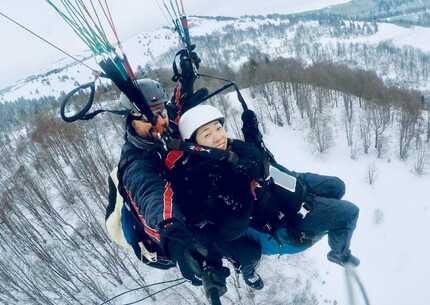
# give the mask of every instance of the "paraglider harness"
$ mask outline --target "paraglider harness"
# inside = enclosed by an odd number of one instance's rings
[[[264,181],[258,182],[265,184],[275,183],[270,175],[274,168],[288,176],[292,179],[296,180],[283,166],[277,163],[273,155],[264,144],[263,138],[258,126],[258,121],[255,115],[249,108],[236,83],[231,80],[199,73],[198,69],[201,61],[195,51],[195,45],[190,45],[189,39],[184,39],[187,43],[185,48],[178,51],[175,55],[172,66],[173,73],[172,80],[177,83],[172,101],[176,109],[176,124],[184,108],[191,108],[210,99],[211,98],[228,90],[234,90],[243,111],[242,119],[244,124],[242,130],[246,142],[255,144],[264,157]],[[60,113],[64,121],[69,122],[80,120],[90,120],[100,113],[107,112],[130,117],[131,110],[112,110],[100,109],[89,113],[95,97],[95,85],[93,81],[76,88],[66,95],[61,104]],[[220,161],[227,161],[234,164],[238,161],[238,157],[234,152],[201,146],[191,142],[179,140],[175,135],[167,132],[159,141],[152,142],[147,145],[148,149],[167,152],[174,150],[193,154]],[[115,75],[109,78],[128,96],[130,101],[139,101],[135,104],[136,108],[140,109],[157,130],[157,117],[154,116],[141,92],[123,80],[111,71],[110,75]],[[139,245],[141,251],[134,249],[135,252],[143,262],[156,267],[155,257],[163,259],[160,249],[155,249],[152,240],[142,229],[142,240]],[[68,114],[66,110],[72,102],[72,97],[78,92],[85,89],[90,89],[90,94],[87,103],[76,113],[72,115]],[[225,82],[224,85],[210,93],[203,88],[194,92],[194,81],[200,77],[214,79]],[[277,219],[275,226],[273,222],[262,224],[260,230],[271,235],[281,246],[282,243],[275,233],[281,227],[290,227],[287,218]],[[134,221],[139,221],[137,213],[128,202],[128,196],[122,189],[122,169],[126,164],[120,164],[117,170],[118,185],[116,193],[122,195],[125,203],[125,208],[134,215]],[[252,113],[251,119],[244,119],[244,113]],[[105,62],[104,66],[108,72],[113,67]],[[295,239],[295,243],[301,243],[303,236]],[[288,190],[294,192],[294,188]],[[107,77],[105,74],[100,77]],[[169,264],[164,264],[162,268]]]
[[[10,17],[0,11],[0,15],[56,49],[92,71],[95,76],[95,80],[80,86],[71,91],[62,101],[60,109],[61,118],[68,123],[80,120],[90,120],[100,113],[107,112],[120,115],[129,115],[131,110],[108,110],[102,109],[89,113],[95,97],[95,81],[100,78],[110,79],[127,97],[142,114],[151,122],[155,129],[159,128],[158,117],[153,114],[144,96],[137,86],[136,78],[122,49],[107,2],[103,3],[99,1],[100,7],[117,41],[116,45],[122,54],[117,53],[116,49],[109,41],[94,7],[94,17],[82,2],[76,2],[77,9],[72,10],[64,4],[63,10],[52,1],[48,0],[48,4],[52,6],[82,40],[88,45],[94,56],[100,59],[98,63],[103,72],[94,69],[81,60],[68,53]],[[121,164],[112,173],[109,178],[109,201],[106,212],[106,222],[109,233],[114,241],[125,248],[140,254],[141,261],[150,266],[161,269],[167,269],[173,267],[174,263],[163,255],[160,247],[143,232],[139,240],[131,246],[121,227],[123,215],[132,215],[131,226],[139,227],[140,222],[135,212],[129,203],[122,184],[122,170],[125,164]],[[176,9],[170,1],[174,14],[169,14],[180,37],[186,47],[177,53],[173,64],[174,75],[172,80],[178,83],[175,93],[175,101],[178,107],[178,119],[181,112],[181,102],[193,96],[193,85],[196,77],[209,77],[220,80],[225,81],[225,85],[208,95],[203,91],[198,92],[201,98],[194,99],[195,103],[200,103],[230,88],[234,89],[245,113],[249,110],[237,85],[232,81],[201,74],[198,71],[200,60],[194,51],[195,46],[191,45],[188,27],[188,23],[182,4],[182,16],[176,0]],[[237,156],[231,152],[208,148],[185,142],[170,137],[166,135],[160,139],[159,143],[153,143],[154,148],[167,150],[180,150],[220,160],[224,159],[230,162],[237,162]],[[270,151],[265,146],[255,118],[251,124],[255,133],[244,133],[246,142],[252,142],[257,145],[265,157],[266,173],[270,172],[270,166],[284,173],[289,171],[277,163]],[[208,280],[204,280],[207,296],[213,305],[220,305],[219,290],[210,284],[210,266],[203,266],[204,275]],[[90,90],[88,101],[83,107],[79,106],[76,113],[70,114],[67,109],[69,105],[73,103],[72,96],[86,89]],[[369,303],[363,287],[356,274],[347,268],[346,272],[356,278],[367,304]],[[182,281],[168,288],[187,282],[181,278],[169,282]],[[142,299],[143,300],[167,289],[163,289]],[[179,69],[175,59],[179,58]],[[85,11],[85,15],[76,13]],[[126,209],[131,213],[122,213]],[[273,233],[272,229],[268,231],[269,235]],[[165,8],[169,11],[165,2]]]

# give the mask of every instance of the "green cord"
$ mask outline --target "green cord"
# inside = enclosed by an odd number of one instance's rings
[[[99,33],[94,31],[84,12],[85,4],[81,1],[76,0],[74,4],[68,0],[60,0],[67,13],[62,10],[50,0],[46,0],[66,22],[78,36],[91,50],[95,55],[112,52],[114,49],[107,39],[105,32],[98,28],[96,23],[93,21]],[[99,16],[95,13],[100,25],[101,26]],[[87,11],[87,13],[91,19],[92,17]],[[93,5],[93,10],[95,12],[95,8]]]
[[[86,8],[84,3],[81,1],[76,1],[80,12],[81,17],[87,25],[89,32],[90,30],[92,34],[95,38],[99,45],[102,45],[104,50],[107,51],[109,43],[109,42],[104,34],[97,25],[88,11],[89,10],[86,10],[86,14],[90,17],[96,28],[99,33],[98,33],[91,28],[91,26],[85,17],[85,13],[83,11],[81,7]]]
[[[86,44],[95,56],[100,56],[104,58],[102,61],[110,59],[118,73],[126,82],[129,78],[127,70],[125,67],[124,60],[117,54],[115,49],[109,41],[102,23],[100,13],[97,13],[97,6],[90,0],[92,9],[88,8],[83,0],[59,0],[56,4],[54,0],[46,0],[48,3],[58,14],[82,41]],[[110,19],[108,21],[109,25],[112,27]],[[100,1],[101,9],[104,9]]]
[[[109,42],[106,34],[103,28],[101,21],[99,17],[99,15],[98,15],[92,0],[90,0],[91,5],[94,13],[96,17],[99,24],[99,31],[101,31],[101,33],[100,33],[104,38],[105,42]]]
[[[51,6],[63,19],[72,29],[79,38],[93,51],[94,51],[94,46],[92,42],[86,37],[81,35],[83,35],[80,30],[78,24],[77,26],[76,22],[66,15],[50,0],[46,0]]]
[[[75,2],[77,6],[77,10],[69,1],[70,0],[62,0],[64,1],[68,1],[71,8],[74,12],[70,12],[75,15],[76,18],[81,19],[80,26],[81,24],[81,31],[83,31],[88,36],[89,36],[90,41],[92,41],[97,52],[102,52],[106,51],[105,45],[106,43],[92,28],[85,16],[85,14],[82,9],[82,6],[86,7],[84,3],[78,3],[76,0]]]
[[[75,8],[73,6],[69,1],[66,1],[62,0],[63,5],[68,12],[69,14],[69,18],[74,21],[74,25],[79,37],[94,51],[97,50],[97,46],[93,36],[92,34],[88,32],[88,31],[83,24],[81,19],[84,17],[78,15]]]

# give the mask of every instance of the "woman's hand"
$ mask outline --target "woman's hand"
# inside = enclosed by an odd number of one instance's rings
[[[251,180],[258,180],[264,176],[264,171],[262,154],[256,146],[250,143],[245,142],[237,140],[231,142],[231,150],[238,155],[238,159],[237,163],[232,167],[238,174],[246,176]]]

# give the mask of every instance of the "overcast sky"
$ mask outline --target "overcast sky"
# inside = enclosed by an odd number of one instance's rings
[[[0,69],[0,88],[36,72],[64,56],[56,50],[49,46],[0,16],[0,52],[1,56]],[[87,48],[67,26],[63,21],[44,0],[0,0],[0,11],[28,27],[45,38],[69,52],[78,52]],[[238,16],[249,14],[289,13],[319,8],[330,5],[347,2],[346,0],[215,0],[183,0],[187,14],[204,15],[213,15]],[[108,2],[121,39],[124,40],[142,31],[150,31],[168,23],[160,11],[155,0],[110,0]]]

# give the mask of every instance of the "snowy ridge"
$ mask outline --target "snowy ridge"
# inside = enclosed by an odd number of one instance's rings
[[[413,26],[411,27],[402,27],[397,25],[386,23],[378,23],[378,32],[372,35],[348,39],[336,38],[327,38],[321,41],[338,42],[336,41],[369,44],[376,44],[387,41],[391,42],[398,47],[403,47],[407,46],[419,49],[425,52],[430,52],[430,28],[426,27]]]
[[[332,32],[336,27],[323,27],[316,21],[301,22],[291,25],[288,19],[283,20],[276,17],[265,18],[243,17],[233,20],[223,20],[219,21],[215,19],[192,17],[190,21],[190,33],[197,42],[209,38],[214,39],[234,35],[235,39],[233,43],[220,46],[215,51],[220,57],[224,53],[237,54],[221,58],[216,58],[217,61],[222,60],[234,68],[238,68],[240,64],[248,60],[250,55],[256,50],[267,54],[272,57],[297,57],[307,61],[314,61],[316,58],[308,58],[309,54],[299,54],[292,46],[293,42],[300,38],[303,28],[307,34],[301,42],[307,49],[321,48],[326,55],[326,60],[342,60],[335,57],[336,48],[335,44],[340,43],[345,44],[347,49],[349,44],[354,43],[376,47],[381,42],[390,41],[397,48],[412,47],[428,54],[430,50],[430,28],[418,27],[405,27],[384,23],[377,23],[377,32],[372,34],[360,33],[352,33],[344,37],[334,37]],[[0,101],[13,101],[20,97],[37,98],[44,96],[52,96],[57,97],[64,93],[69,91],[77,85],[93,80],[92,72],[80,65],[74,64],[68,58],[43,72],[38,76],[31,77],[19,82],[13,86],[0,91]],[[165,28],[152,32],[146,32],[135,36],[124,42],[124,48],[132,65],[135,70],[143,69],[147,64],[154,68],[170,65],[173,58],[173,50],[177,50],[179,46],[178,40],[173,32]],[[213,60],[211,45],[205,46],[197,45],[206,64],[217,65]],[[270,27],[279,32],[269,36],[263,35],[256,37],[245,38],[236,35],[242,33],[257,33]],[[430,90],[430,86],[424,82],[411,86],[416,89]],[[92,58],[84,62],[93,67],[97,67],[96,61]],[[364,68],[373,70],[378,69],[377,65]],[[66,62],[66,68],[61,68],[62,62]],[[46,71],[53,72],[45,76]],[[88,56],[86,52],[80,56]],[[55,73],[58,68],[59,72]]]

